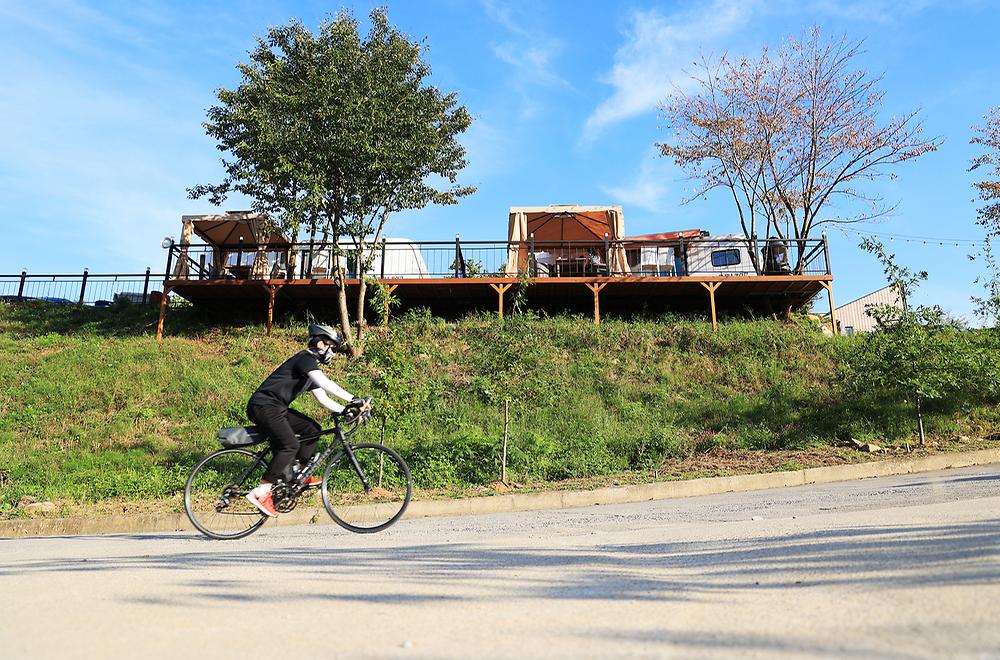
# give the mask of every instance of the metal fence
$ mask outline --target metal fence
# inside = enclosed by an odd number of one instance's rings
[[[382,279],[515,276],[521,273],[534,277],[599,276],[693,276],[830,275],[829,249],[825,238],[802,241],[728,239],[587,241],[537,240],[518,242],[496,241],[456,241],[384,241],[368,247],[363,253],[369,263],[365,273]],[[173,245],[168,252],[167,271],[173,279],[330,279],[338,263],[347,278],[358,277],[358,249],[314,242],[262,246],[244,245]]]
[[[32,274],[25,271],[15,275],[0,275],[0,300],[6,301],[33,300],[44,300],[55,303],[103,306],[109,305],[119,298],[141,304],[149,304],[158,293],[165,275],[161,273],[153,273],[148,269],[143,273],[119,274],[96,274],[86,270],[79,274]]]

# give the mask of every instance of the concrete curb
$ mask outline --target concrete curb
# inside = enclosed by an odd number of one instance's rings
[[[975,451],[934,455],[925,457],[813,468],[803,470],[662,482],[578,491],[569,490],[445,500],[412,501],[404,517],[453,516],[618,504],[834,482],[1000,463],[1000,448]],[[186,516],[182,513],[152,515],[81,518],[47,518],[0,521],[0,538],[47,536],[61,536],[183,531],[195,531]],[[323,509],[315,506],[299,508],[272,521],[269,525],[333,524]]]

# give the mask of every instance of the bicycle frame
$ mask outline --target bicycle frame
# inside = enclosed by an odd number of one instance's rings
[[[296,485],[292,493],[297,497],[301,492],[301,487],[304,481],[315,472],[321,464],[325,464],[338,448],[342,448],[350,460],[353,467],[360,478],[367,493],[371,487],[369,481],[360,466],[348,441],[363,425],[356,417],[354,427],[344,432],[339,414],[335,419],[334,428],[324,429],[316,433],[299,436],[299,441],[317,439],[326,435],[335,435],[334,439],[325,450],[314,455],[287,486]],[[272,451],[269,445],[255,454],[262,460]],[[255,466],[251,466],[241,477],[241,482],[247,478]]]

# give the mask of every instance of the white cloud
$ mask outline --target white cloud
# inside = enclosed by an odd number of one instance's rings
[[[651,110],[675,88],[684,88],[689,78],[686,72],[703,50],[717,44],[734,33],[747,23],[756,2],[749,0],[716,0],[712,4],[698,10],[663,17],[657,10],[637,11],[631,15],[625,41],[616,54],[613,68],[604,80],[615,88],[613,94],[598,106],[585,122],[584,137],[591,140],[611,124]]]
[[[655,147],[649,149],[639,166],[639,171],[631,182],[616,186],[602,186],[600,190],[623,204],[634,206],[653,212],[663,211],[663,200],[668,190],[666,183],[669,170],[669,162],[659,156],[658,151]]]

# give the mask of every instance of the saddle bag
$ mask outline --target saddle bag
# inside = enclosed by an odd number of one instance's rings
[[[223,428],[218,431],[217,437],[221,445],[226,448],[234,448],[251,446],[266,441],[267,438],[263,432],[255,426],[248,426],[246,427],[229,427]]]

